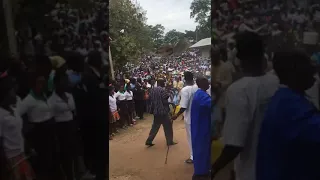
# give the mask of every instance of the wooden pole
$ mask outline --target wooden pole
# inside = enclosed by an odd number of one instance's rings
[[[12,55],[16,56],[18,55],[17,44],[15,36],[15,31],[13,19],[11,3],[10,4],[10,0],[5,0],[1,1],[3,2],[2,6],[3,6],[4,13],[6,24],[8,40],[9,50]]]
[[[115,78],[113,64],[112,58],[110,44],[109,46],[109,54],[108,52],[109,56],[109,61],[111,73],[112,80],[115,80]]]

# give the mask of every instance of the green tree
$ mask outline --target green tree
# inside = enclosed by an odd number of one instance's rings
[[[110,37],[114,40],[111,43],[111,48],[112,56],[115,65],[115,69],[122,67],[129,61],[137,61],[140,56],[145,52],[152,51],[153,45],[150,28],[146,24],[146,20],[147,20],[145,11],[138,5],[134,4],[129,0],[110,0],[109,5],[109,29]]]
[[[193,0],[190,7],[191,11],[190,16],[191,18],[195,18],[195,22],[199,23],[196,29],[198,38],[199,41],[201,39],[210,37],[211,33],[211,1],[209,0]]]
[[[197,37],[197,35],[195,31],[191,31],[187,30],[185,32],[185,38],[186,38],[190,41],[196,41]]]
[[[150,35],[153,41],[154,47],[157,48],[158,48],[163,45],[164,41],[164,33],[165,27],[160,24],[158,24],[154,26],[150,25],[148,26],[150,30]]]
[[[185,35],[183,32],[180,32],[175,29],[174,29],[172,30],[171,30],[165,34],[164,39],[164,43],[174,45],[178,43]]]

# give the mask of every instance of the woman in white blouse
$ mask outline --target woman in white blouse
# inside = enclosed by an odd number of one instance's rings
[[[135,124],[135,120],[132,118],[134,118],[134,114],[133,114],[135,109],[134,106],[133,96],[133,92],[131,91],[131,87],[129,86],[127,86],[127,89],[125,93],[124,94],[126,98],[126,100],[128,111],[128,119],[127,117],[128,122],[127,123],[131,126],[133,126]]]
[[[117,123],[119,122],[120,118],[120,116],[118,112],[117,105],[117,100],[114,96],[114,87],[110,86],[109,89],[109,108],[110,112],[109,112],[111,116],[110,115],[109,124],[109,139],[112,140],[112,136],[114,136],[117,131]]]
[[[7,74],[1,73],[0,76],[0,152],[0,179],[8,179],[12,178],[16,180],[21,180],[23,179],[30,180],[35,178],[34,173],[26,158],[24,154],[24,139],[22,133],[22,120],[14,107],[16,103],[16,96],[14,87],[14,83],[11,78]]]
[[[73,112],[75,109],[75,105],[74,100],[72,95],[66,92],[69,85],[69,81],[68,77],[66,73],[57,74],[54,78],[54,85],[55,89],[48,101],[49,104],[52,109],[53,115],[56,122],[56,133],[58,141],[58,146],[60,150],[61,167],[65,175],[65,180],[74,180],[75,176],[73,170],[73,165],[76,159],[74,146],[76,146],[76,125],[73,116]]]
[[[120,117],[120,127],[125,128],[130,124],[126,123],[128,122],[128,118],[129,118],[128,114],[128,110],[126,101],[126,97],[125,93],[126,91],[124,89],[124,85],[121,85],[119,90],[116,94],[115,92],[114,98],[118,101],[118,105]]]
[[[47,179],[54,178],[56,174],[54,172],[57,168],[57,164],[55,160],[56,153],[55,128],[55,123],[50,105],[48,104],[46,95],[45,94],[45,90],[47,86],[47,81],[44,76],[40,73],[31,73],[29,78],[30,80],[31,91],[22,101],[19,106],[18,109],[20,116],[27,115],[28,121],[31,126],[32,126],[30,138],[31,143],[37,154],[39,166],[39,179]]]

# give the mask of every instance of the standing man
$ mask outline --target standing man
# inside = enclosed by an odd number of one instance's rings
[[[190,164],[193,163],[192,143],[191,136],[191,115],[190,117],[191,110],[191,106],[193,98],[194,93],[197,91],[198,87],[198,86],[194,84],[193,78],[193,74],[190,72],[185,72],[184,74],[186,86],[181,90],[180,111],[175,115],[171,118],[174,120],[178,117],[183,113],[184,113],[185,128],[186,128],[187,136],[190,152],[190,158],[188,158],[185,162]]]
[[[244,76],[232,84],[228,89],[226,93],[226,118],[223,133],[224,148],[220,156],[213,165],[211,172],[213,178],[219,170],[220,170],[235,159],[235,168],[236,180],[256,180],[256,156],[258,140],[260,130],[260,126],[265,114],[265,110],[269,101],[279,86],[279,81],[275,75],[265,73],[266,65],[267,64],[264,58],[265,47],[262,37],[255,33],[249,32],[245,32],[238,35],[236,46],[237,46],[238,56]]]
[[[144,100],[144,95],[143,84],[141,78],[138,78],[136,84],[135,83],[134,97],[136,113],[137,117],[139,117],[140,121],[141,120],[145,117],[143,117],[144,113],[144,105],[145,107]]]
[[[168,146],[178,144],[174,142],[173,141],[173,131],[171,119],[169,115],[170,111],[169,104],[168,100],[169,96],[165,89],[165,81],[164,79],[160,79],[156,82],[158,86],[152,89],[150,94],[151,108],[151,112],[154,116],[154,119],[152,127],[150,131],[148,139],[146,141],[146,146],[154,146],[153,141],[157,134],[161,125],[163,125],[164,132],[166,137],[167,144]]]
[[[109,115],[105,108],[108,107],[108,99],[109,95],[108,91],[103,84],[103,78],[101,74],[102,62],[102,57],[100,51],[93,51],[89,53],[88,60],[89,69],[85,74],[84,72],[83,82],[86,88],[87,96],[87,101],[86,110],[91,113],[87,118],[83,120],[81,128],[83,129],[84,146],[85,156],[91,161],[89,166],[92,173],[96,175],[96,180],[104,180],[106,177],[106,170],[108,162],[108,157],[107,153],[108,147],[107,143],[109,139],[108,133],[106,133],[108,130],[108,123],[107,119]]]
[[[195,93],[193,99],[191,107],[191,134],[193,154],[194,171],[193,180],[206,180],[209,178],[211,153],[211,100],[211,96],[206,92],[209,88],[209,81],[205,78],[202,77],[197,79],[197,85],[199,88]]]

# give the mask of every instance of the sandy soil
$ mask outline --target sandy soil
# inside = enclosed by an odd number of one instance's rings
[[[185,180],[191,180],[193,172],[193,166],[184,163],[184,160],[188,158],[189,153],[185,130],[183,121],[178,118],[174,123],[174,140],[179,143],[174,146],[170,147],[167,164],[165,164],[165,159],[167,148],[164,133],[162,128],[160,129],[158,134],[154,141],[156,145],[150,148],[146,148],[144,144],[152,124],[152,116],[147,114],[145,120],[138,120],[138,124],[135,126],[119,133],[113,140],[109,141],[109,179],[112,180]],[[219,180],[227,180],[228,174],[227,172],[221,172],[216,179]]]

